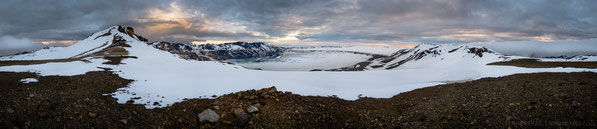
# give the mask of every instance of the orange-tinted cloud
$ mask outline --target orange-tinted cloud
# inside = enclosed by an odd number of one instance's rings
[[[73,44],[79,42],[79,40],[62,40],[60,41],[41,41],[41,43],[45,45],[52,44],[57,44],[55,43],[64,44],[70,44],[68,45]]]

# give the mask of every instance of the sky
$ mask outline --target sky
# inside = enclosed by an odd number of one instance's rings
[[[51,44],[56,43],[71,44],[83,39],[95,32],[116,25],[133,26],[136,32],[152,41],[163,41],[193,43],[214,43],[238,41],[263,42],[280,44],[329,45],[346,45],[412,46],[421,42],[436,43],[503,42],[517,41],[548,42],[567,40],[590,40],[597,38],[597,0],[591,0],[176,0],[172,1],[156,0],[58,0],[54,1],[42,0],[2,0],[0,7],[0,50],[10,48],[4,46],[25,46],[36,43]]]

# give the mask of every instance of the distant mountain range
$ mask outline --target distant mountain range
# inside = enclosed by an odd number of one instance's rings
[[[224,60],[229,59],[244,58],[261,57],[276,56],[284,52],[288,48],[271,45],[266,44],[261,42],[250,43],[246,42],[238,42],[219,44],[204,44],[198,45],[183,43],[157,42],[149,43],[149,44],[159,49],[170,52],[174,54],[177,54],[186,59],[190,59],[202,61]]]

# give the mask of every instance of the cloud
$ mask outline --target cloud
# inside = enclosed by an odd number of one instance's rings
[[[162,40],[181,42],[220,40],[236,40],[282,42],[290,38],[298,42],[355,42],[360,41],[383,42],[427,42],[450,43],[497,41],[527,41],[582,40],[597,38],[597,7],[597,1],[591,0],[564,1],[558,0],[532,0],[528,1],[512,0],[488,1],[464,0],[308,0],[250,0],[182,0],[170,1],[148,0],[124,1],[115,0],[85,1],[7,0],[0,5],[0,35],[10,35],[29,38],[35,41],[80,40],[85,38],[95,31],[117,24],[134,26],[137,32],[153,41]]]
[[[12,55],[23,52],[29,52],[40,49],[46,46],[40,43],[36,43],[31,40],[27,38],[20,38],[12,36],[6,35],[2,36],[0,36],[0,56]]]
[[[6,50],[23,49],[27,49],[37,44],[32,42],[30,39],[24,38],[18,38],[11,36],[1,36],[0,39],[0,50]]]
[[[552,41],[548,42],[534,41],[518,41],[496,42],[490,42],[472,43],[475,45],[486,47],[506,55],[513,55],[531,57],[537,57],[560,56],[589,55],[597,55],[597,39],[592,39],[588,40],[581,40],[573,41],[575,40],[563,41]]]

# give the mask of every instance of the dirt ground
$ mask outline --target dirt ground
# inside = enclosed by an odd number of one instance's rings
[[[597,62],[541,62],[536,59],[518,59],[516,60],[500,62],[496,62],[488,64],[489,65],[503,65],[514,66],[532,68],[542,68],[561,67],[565,67],[584,68],[597,68]]]
[[[52,76],[40,77],[32,73],[0,72],[0,95],[0,128],[175,128],[378,128],[509,128],[535,128],[552,127],[595,128],[597,116],[597,73],[548,73],[520,74],[496,78],[486,78],[474,81],[429,87],[399,94],[388,99],[364,98],[354,101],[343,100],[332,96],[304,96],[268,89],[244,91],[221,96],[215,99],[192,99],[163,108],[153,109],[145,109],[143,105],[129,104],[118,104],[114,98],[102,94],[109,94],[131,82],[107,71],[99,71],[70,77],[60,76]],[[213,109],[221,117],[216,123],[199,123],[197,115],[206,109]],[[20,83],[18,80],[31,77],[40,79],[35,83]],[[246,108],[251,105],[259,108],[259,112],[248,114]]]

